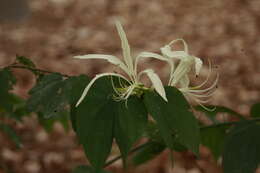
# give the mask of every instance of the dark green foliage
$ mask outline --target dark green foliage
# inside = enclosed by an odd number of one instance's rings
[[[144,100],[146,107],[148,111],[157,123],[160,132],[166,144],[169,148],[174,149],[174,144],[177,142],[185,146],[192,151],[198,155],[199,149],[200,139],[199,128],[198,123],[194,116],[190,110],[190,106],[189,105],[182,94],[178,89],[171,87],[165,87],[168,102],[166,102],[155,92],[149,91],[145,93]]]
[[[29,93],[31,96],[28,101],[28,107],[29,111],[34,112],[41,112],[45,118],[54,116],[65,110],[66,106],[70,103],[71,104],[77,99],[78,99],[79,92],[82,92],[82,87],[80,88],[79,89],[77,85],[81,80],[84,85],[88,79],[85,76],[73,77],[67,79],[63,79],[62,75],[58,73],[51,73],[53,74],[46,75],[39,80],[36,85],[36,86],[31,89]]]
[[[163,151],[165,150],[166,146],[161,143],[150,141],[147,146],[138,151],[133,157],[132,159],[132,163],[136,166],[143,164],[153,159],[157,156]]]
[[[21,139],[20,138],[16,133],[12,127],[6,124],[4,124],[0,123],[0,130],[2,131],[7,135],[8,135],[9,138],[15,143],[18,148],[22,147]]]
[[[256,118],[260,118],[260,103],[258,103],[254,104],[251,108],[250,113],[251,117]]]
[[[201,142],[202,144],[210,149],[213,155],[216,160],[219,158],[223,151],[224,143],[226,135],[227,127],[223,126],[225,127],[206,128],[201,130]]]
[[[59,112],[59,115],[51,118],[48,118],[44,117],[42,113],[40,112],[37,113],[38,119],[39,122],[42,126],[47,132],[51,132],[53,130],[53,126],[56,122],[60,122],[65,130],[68,131],[69,129],[69,113],[66,111],[62,111],[64,112]]]
[[[142,134],[147,120],[147,114],[144,106],[140,99],[136,97],[130,97],[127,102],[116,102],[113,98],[114,91],[111,85],[111,78],[103,78],[96,81],[81,104],[74,111],[74,116],[76,116],[76,131],[80,141],[84,148],[86,155],[93,167],[100,170],[105,163],[111,149],[113,138],[115,138],[124,159],[126,157],[131,147]]]
[[[17,55],[16,58],[16,62],[23,65],[27,67],[35,68],[36,67],[34,63],[29,59],[24,56],[21,56]]]
[[[18,96],[14,94],[10,94],[10,96],[12,99],[12,111],[7,112],[3,112],[2,116],[5,116],[11,119],[13,119],[21,122],[22,121],[22,117],[26,116],[30,115],[29,114],[26,107],[26,101]]]
[[[256,169],[260,162],[260,125],[255,123],[256,122],[241,122],[233,128],[231,130],[228,134],[225,144],[223,156],[223,163],[224,173],[254,173]]]
[[[145,107],[143,103],[140,99],[135,96],[129,98],[127,102],[119,102],[117,105],[117,111],[115,116],[115,120],[114,127],[115,128],[114,133],[116,141],[123,156],[124,161],[125,160],[129,151],[132,146],[141,136],[142,135],[147,122],[147,113]]]
[[[65,84],[65,82],[60,74],[56,73],[46,75],[31,89],[29,93],[31,96],[28,101],[28,110],[32,112],[42,112],[44,117],[50,117],[58,114],[56,113],[59,112],[63,110],[67,102],[67,97],[68,97],[66,93],[64,93],[63,88]]]
[[[115,111],[116,107],[116,103],[112,99],[112,88],[110,84],[110,80],[104,79],[99,79],[93,86],[90,90],[88,94],[83,101],[78,107],[76,111],[76,131],[79,138],[80,143],[83,145],[84,149],[86,155],[93,167],[97,169],[102,168],[110,152],[112,146],[113,136],[113,124]]]
[[[0,70],[0,110],[6,111],[8,112],[12,112],[13,108],[14,97],[13,96],[9,91],[13,89],[13,85],[16,83],[16,79],[8,68],[5,68]]]
[[[81,165],[77,167],[71,172],[74,173],[110,173],[110,172],[103,170],[99,171],[95,171],[92,167],[85,165]]]

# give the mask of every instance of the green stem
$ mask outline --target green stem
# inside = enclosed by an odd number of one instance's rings
[[[202,130],[210,128],[216,128],[224,126],[228,126],[235,125],[241,122],[242,121],[236,121],[234,122],[227,122],[216,124],[200,127],[200,130]],[[136,147],[132,149],[129,153],[130,154],[131,154],[140,150],[144,148],[149,144],[150,144],[150,141],[147,142]],[[105,167],[106,167],[112,164],[118,160],[122,158],[122,155],[119,155],[112,159],[107,162],[104,166]],[[250,122],[255,122],[260,121],[260,118],[254,118],[256,119],[246,120]]]
[[[48,73],[54,73],[54,72],[41,69],[34,68],[20,65],[11,65],[6,68],[10,68],[25,69],[33,72]],[[65,77],[69,77],[69,75],[64,74],[60,74]]]
[[[136,147],[132,149],[129,153],[130,154],[131,154],[144,148],[151,143],[150,142],[149,140],[148,142],[147,142]],[[114,158],[110,160],[106,163],[105,164],[103,167],[106,167],[112,164],[118,160],[122,158],[122,155],[118,155],[120,156],[117,156]]]

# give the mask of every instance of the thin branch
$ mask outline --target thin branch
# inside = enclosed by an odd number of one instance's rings
[[[41,69],[34,68],[20,65],[11,65],[6,68],[13,68],[22,69],[26,69],[33,72],[48,73],[54,73],[54,72]],[[71,76],[64,74],[60,74],[65,77],[69,77]]]
[[[144,148],[152,142],[149,141],[136,147],[132,149],[129,153],[130,154],[131,154]],[[120,156],[117,156],[114,158],[110,160],[106,163],[105,164],[103,167],[105,168],[106,167],[112,164],[118,160],[122,158],[122,155],[118,155]]]

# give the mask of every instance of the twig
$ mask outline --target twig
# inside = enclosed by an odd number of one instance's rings
[[[34,68],[25,66],[17,65],[11,65],[6,68],[13,68],[22,69],[26,69],[30,71],[44,73],[54,73],[54,72],[41,69]],[[60,74],[65,77],[69,77],[71,76],[64,74]]]
[[[129,153],[130,154],[131,154],[144,148],[152,142],[149,141],[136,147],[132,149]],[[120,156],[117,156],[114,158],[110,160],[106,163],[105,164],[103,167],[106,167],[112,164],[118,160],[122,158],[122,155],[118,155]]]

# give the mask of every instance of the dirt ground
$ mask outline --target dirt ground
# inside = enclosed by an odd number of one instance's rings
[[[51,0],[28,0],[28,6],[21,5],[12,13],[12,17],[8,19],[8,11],[1,10],[4,14],[0,14],[0,54],[0,68],[13,62],[16,54],[22,55],[30,58],[42,69],[61,72],[70,75],[84,73],[92,76],[96,73],[115,70],[104,61],[81,61],[72,59],[73,56],[90,53],[101,53],[121,56],[120,41],[113,22],[115,18],[119,18],[123,24],[129,40],[133,54],[143,51],[159,52],[159,48],[176,38],[184,38],[188,44],[190,53],[203,59],[206,64],[208,58],[217,66],[220,78],[217,90],[211,104],[224,105],[246,115],[248,114],[250,106],[260,100],[260,0],[193,0],[189,1],[177,0]],[[21,136],[25,147],[21,150],[15,149],[7,140],[0,140],[0,159],[4,162],[16,173],[69,173],[72,168],[81,163],[85,163],[85,159],[81,149],[77,144],[73,132],[66,133],[58,123],[53,133],[47,134],[36,122],[35,118],[25,119],[25,124],[17,124],[16,128]],[[201,159],[195,159],[189,153],[181,154],[175,153],[176,163],[171,169],[167,152],[147,164],[129,172],[170,173],[219,173],[219,167],[213,160],[207,149],[201,148],[202,155]],[[14,91],[27,98],[27,93],[34,81],[33,76],[26,72],[16,71],[19,78],[18,84]],[[167,65],[153,61],[146,61],[142,66],[152,66],[158,69],[159,73],[167,80],[166,71]],[[115,172],[124,172],[119,161],[109,168]],[[201,78],[206,77],[207,73],[207,67],[202,71]],[[16,18],[15,11],[20,17]]]

